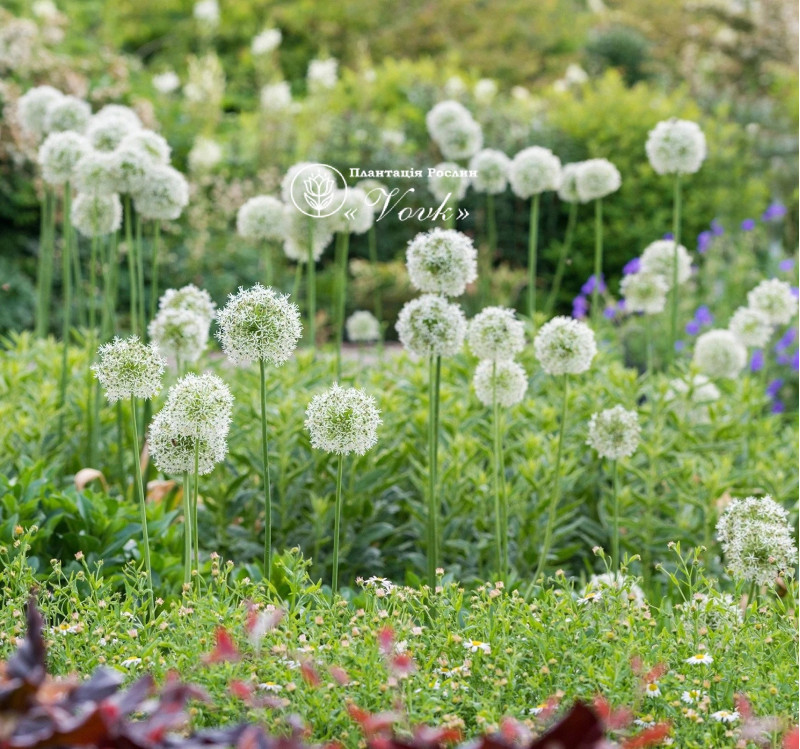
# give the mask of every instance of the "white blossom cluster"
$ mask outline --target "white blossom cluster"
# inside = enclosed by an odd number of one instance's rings
[[[364,310],[353,312],[347,319],[345,325],[348,340],[355,343],[368,343],[380,340],[380,324],[378,320],[371,312]]]
[[[449,296],[458,296],[464,293],[468,285],[477,279],[477,254],[471,239],[464,234],[454,230],[436,228],[428,232],[417,234],[408,244],[406,260],[409,275],[412,285],[417,289],[424,292],[443,294]]]
[[[458,305],[451,303],[444,297],[433,294],[426,294],[405,304],[399,314],[396,327],[401,343],[412,353],[420,357],[449,356],[458,353],[463,344],[467,325],[464,313]]]
[[[439,148],[445,159],[450,160],[466,159],[472,157],[481,147],[483,143],[483,134],[480,126],[465,107],[456,101],[452,100],[446,100],[436,104],[426,115],[426,123],[429,135]]]
[[[279,47],[282,41],[282,34],[280,30],[276,28],[269,28],[264,30],[254,37],[251,43],[251,51],[254,56],[262,56],[270,53]]]
[[[115,193],[105,194],[89,192],[78,194],[73,201],[71,207],[71,221],[76,230],[86,237],[96,237],[114,233],[119,230],[122,220],[122,206],[119,196]]]
[[[674,263],[677,255],[677,281],[679,286],[687,282],[691,275],[691,259],[686,248],[670,239],[662,239],[650,243],[644,250],[640,259],[640,272],[651,273],[660,276],[666,283],[669,290],[673,287]]]
[[[791,286],[786,282],[775,279],[768,279],[762,281],[748,293],[748,305],[751,309],[756,310],[764,314],[771,325],[782,325],[788,323],[797,312],[798,302],[792,293]]]
[[[582,162],[571,162],[563,165],[561,171],[561,180],[557,192],[559,199],[564,202],[571,203],[578,203],[580,200],[577,188],[577,178]]]
[[[331,228],[335,232],[361,235],[366,233],[374,224],[374,214],[372,208],[368,203],[366,194],[360,187],[350,187],[345,190],[338,191],[334,199],[334,204],[341,204],[341,208],[330,217]]]
[[[237,233],[244,238],[255,241],[266,240],[277,241],[283,239],[285,234],[285,215],[284,204],[276,197],[265,195],[260,195],[249,199],[239,209],[237,216]]]
[[[534,341],[534,349],[535,355],[545,372],[552,375],[577,374],[584,372],[590,367],[597,350],[594,333],[585,323],[568,317],[560,316],[552,319],[539,330]]]
[[[640,270],[639,272],[630,274],[624,277],[620,284],[620,290],[625,300],[625,309],[629,312],[640,312],[648,315],[657,314],[664,310],[669,286],[668,282],[659,274]]]
[[[454,162],[441,162],[429,173],[428,182],[428,189],[439,202],[445,201],[450,195],[450,200],[457,202],[461,201],[465,196],[470,183],[469,177],[463,175],[463,170]]]
[[[92,367],[95,376],[105,390],[106,398],[112,403],[125,398],[134,397],[145,399],[151,399],[160,392],[162,385],[161,380],[167,363],[159,354],[154,344],[143,344],[136,335],[123,340],[117,337],[110,343],[102,345],[98,350],[98,360]]]
[[[605,197],[617,191],[621,185],[621,176],[616,166],[606,159],[599,158],[588,160],[580,163],[576,173],[575,188],[580,202],[585,203]]]
[[[659,123],[649,132],[645,147],[648,158],[654,170],[659,174],[691,174],[698,171],[706,157],[707,153],[705,136],[699,126],[693,122],[673,118]]]
[[[693,424],[709,424],[711,420],[709,410],[709,406],[720,398],[721,394],[716,385],[703,375],[695,375],[688,380],[676,379],[670,381],[665,397],[665,401],[669,408],[680,418],[684,419]]]
[[[519,198],[526,199],[542,192],[558,190],[561,182],[561,161],[548,149],[537,146],[532,146],[524,149],[515,155],[509,167],[509,180],[512,190]]]
[[[589,424],[588,436],[586,444],[595,449],[599,456],[613,460],[631,456],[639,445],[641,429],[637,413],[618,405],[592,415]]]
[[[161,351],[171,354],[179,364],[193,363],[199,360],[208,343],[210,326],[215,314],[215,305],[206,291],[190,284],[179,289],[168,289],[159,300],[159,311],[148,327],[148,334]]]
[[[338,78],[338,61],[332,57],[327,59],[315,59],[310,61],[307,71],[307,75],[306,79],[309,92],[315,94],[335,88]]]
[[[312,447],[341,455],[345,455],[354,452],[359,455],[363,455],[377,443],[377,430],[382,421],[373,397],[359,388],[344,388],[335,383],[329,390],[314,397],[307,407],[305,425],[310,434]]]
[[[696,341],[693,356],[693,363],[699,372],[711,378],[735,379],[747,363],[747,349],[730,330],[714,329],[701,334]]]
[[[469,163],[469,170],[477,173],[472,179],[472,185],[477,193],[498,194],[505,192],[508,183],[508,174],[511,162],[507,155],[497,149],[483,149],[474,155]]]
[[[331,222],[326,219],[313,218],[298,210],[293,204],[285,203],[284,208],[283,226],[284,232],[284,238],[283,250],[287,258],[298,263],[308,263],[310,246],[313,261],[317,262],[331,242],[334,235]]]
[[[472,382],[479,401],[485,406],[492,406],[496,400],[498,405],[504,407],[510,407],[522,401],[528,386],[528,377],[524,368],[518,363],[510,359],[496,361],[487,359],[478,362]]]
[[[467,337],[469,347],[473,354],[482,360],[501,361],[509,361],[525,347],[524,324],[516,318],[514,310],[501,307],[486,307],[470,321]]]

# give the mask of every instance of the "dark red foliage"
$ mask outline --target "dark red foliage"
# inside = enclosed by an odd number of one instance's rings
[[[235,662],[239,660],[241,656],[230,635],[224,627],[218,627],[215,634],[215,649],[203,659],[205,663],[210,664],[221,662]]]
[[[671,729],[670,724],[666,723],[658,723],[656,725],[646,728],[640,733],[625,740],[622,745],[622,749],[646,749],[646,747],[660,745],[664,738],[668,736]]]
[[[594,708],[606,728],[610,730],[616,730],[627,727],[633,721],[633,712],[628,708],[622,708],[614,710],[605,698],[599,695],[594,698]]]

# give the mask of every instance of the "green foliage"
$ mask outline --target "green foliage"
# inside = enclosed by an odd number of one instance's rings
[[[648,65],[650,45],[645,37],[634,29],[618,25],[603,29],[596,30],[590,34],[584,48],[584,53],[587,59],[587,70],[598,75],[609,68],[618,69],[622,74],[627,85],[633,85],[649,77]]]

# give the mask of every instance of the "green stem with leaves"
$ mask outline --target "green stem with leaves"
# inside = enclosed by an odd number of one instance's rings
[[[675,250],[673,258],[671,298],[670,333],[670,344],[668,354],[668,361],[673,362],[675,353],[675,343],[677,339],[679,290],[678,281],[678,248],[680,244],[681,222],[681,175],[676,173],[674,184],[673,232]]]
[[[265,515],[264,571],[265,579],[271,580],[272,542],[272,501],[267,430],[266,401],[266,373],[264,359],[260,359],[260,395],[261,417],[262,465],[264,489]]]
[[[561,246],[552,285],[545,304],[545,314],[548,318],[551,315],[559,296],[568,257],[571,250],[574,237],[574,233],[577,217],[578,206],[577,202],[570,203],[566,232],[564,241]]]
[[[125,239],[128,258],[130,306],[130,323],[131,331],[134,335],[138,333],[138,298],[137,294],[138,284],[137,264],[135,248],[133,240],[132,218],[132,205],[130,195],[125,195],[124,200]]]
[[[595,245],[594,268],[594,281],[592,293],[592,297],[591,316],[593,325],[596,327],[601,317],[600,302],[600,290],[603,272],[603,229],[602,206],[602,198],[595,200]]]
[[[139,503],[140,515],[144,545],[144,558],[150,594],[149,608],[152,617],[154,612],[152,568],[151,563],[149,537],[148,531],[144,487],[141,466],[135,397],[131,396],[130,400],[131,410],[131,422],[133,434],[133,453],[136,487]]]
[[[536,290],[537,268],[538,236],[539,215],[540,207],[540,194],[537,193],[532,197],[530,215],[528,257],[528,311],[534,331],[535,331]]]
[[[340,454],[338,458],[335,506],[334,531],[333,569],[332,576],[332,591],[334,595],[338,592],[338,587],[339,554],[340,542],[340,532],[342,505],[342,490],[343,468],[344,455]]]
[[[613,525],[612,546],[612,568],[614,572],[618,572],[620,567],[620,547],[619,524],[619,507],[618,484],[618,460],[612,460],[612,510],[613,516],[612,521]]]

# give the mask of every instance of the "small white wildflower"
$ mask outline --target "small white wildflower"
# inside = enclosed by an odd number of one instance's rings
[[[532,146],[521,151],[514,156],[509,168],[509,180],[513,192],[519,197],[525,199],[537,194],[558,189],[561,181],[561,162],[549,149],[537,146]]]
[[[534,341],[534,351],[537,359],[546,373],[553,375],[582,373],[589,368],[597,350],[594,333],[586,324],[568,317],[554,317],[540,329]]]
[[[237,231],[239,235],[246,239],[255,241],[262,240],[278,241],[283,239],[285,231],[285,217],[284,204],[278,199],[272,196],[260,195],[249,199],[239,209],[237,216]]]
[[[162,73],[154,75],[152,79],[153,86],[160,94],[170,94],[177,90],[181,84],[179,76],[172,70],[167,70]]]
[[[467,342],[472,353],[480,359],[499,361],[511,359],[524,348],[525,344],[524,324],[516,318],[514,310],[501,307],[486,307],[470,321],[467,336]]]
[[[523,367],[514,361],[508,360],[493,361],[485,360],[479,363],[474,374],[473,385],[479,401],[485,406],[492,406],[496,397],[498,405],[504,407],[510,407],[522,401],[528,386],[528,377]]]
[[[154,345],[142,343],[136,335],[124,340],[117,337],[110,343],[105,344],[98,349],[98,361],[92,366],[95,376],[103,387],[110,404],[127,397],[136,397],[144,399],[152,399],[162,388],[161,380],[167,363],[158,353]]]
[[[764,347],[768,342],[772,334],[772,326],[769,319],[762,311],[748,307],[739,307],[734,313],[729,321],[728,328],[745,346]]]
[[[192,173],[200,173],[212,171],[223,159],[223,150],[221,145],[213,139],[205,137],[197,137],[187,157],[189,168]]]
[[[490,644],[479,640],[472,639],[463,641],[463,646],[468,650],[473,653],[480,651],[487,655],[491,653],[491,649]]]
[[[659,174],[690,174],[698,171],[707,154],[705,137],[699,126],[693,122],[673,118],[669,120],[660,122],[649,132],[645,148],[649,160],[654,170]]]
[[[669,284],[664,277],[656,273],[640,271],[624,277],[620,284],[620,291],[625,299],[625,309],[629,312],[641,312],[648,315],[660,313],[665,309],[666,297],[669,290]]]
[[[75,197],[71,207],[71,220],[73,225],[83,236],[90,237],[102,236],[116,232],[121,227],[122,215],[122,205],[117,193],[101,194],[81,193]]]
[[[615,165],[606,159],[591,159],[580,163],[576,176],[576,191],[581,202],[585,203],[605,197],[619,190],[621,183],[621,175]]]
[[[288,82],[284,81],[280,81],[275,83],[264,85],[261,89],[259,98],[261,107],[264,111],[280,113],[286,112],[292,106],[292,97],[291,88]]]
[[[314,397],[309,404],[306,411],[305,427],[309,431],[312,447],[342,455],[354,452],[359,455],[363,455],[377,443],[377,428],[382,422],[374,398],[358,388],[343,388],[335,383],[329,390]]]
[[[42,177],[48,184],[59,185],[69,182],[73,179],[76,166],[83,156],[89,152],[90,146],[87,140],[80,134],[70,131],[49,134],[39,149],[38,158],[42,171]]]
[[[703,698],[704,694],[703,690],[695,689],[691,689],[689,690],[683,690],[681,697],[681,701],[687,704],[693,704],[699,701]]]
[[[307,72],[307,83],[309,92],[313,94],[322,92],[331,89],[336,85],[338,78],[338,61],[332,57],[324,60],[316,59],[312,60],[309,64]]]
[[[217,0],[199,0],[194,4],[193,11],[193,16],[198,21],[209,26],[215,26],[219,24],[220,18],[220,9]]]
[[[508,173],[511,161],[503,152],[493,149],[483,149],[474,155],[469,163],[469,169],[478,173],[472,180],[472,185],[477,193],[498,194],[505,192],[508,182]]]
[[[138,657],[130,657],[120,662],[120,665],[124,667],[129,669],[140,664],[142,659]]]
[[[406,259],[410,279],[413,286],[421,291],[456,296],[463,294],[467,286],[477,278],[477,253],[470,238],[458,231],[436,228],[428,232],[417,234],[408,244]]]
[[[188,203],[189,197],[188,183],[182,174],[170,166],[156,166],[147,168],[145,175],[133,196],[136,209],[144,218],[154,220],[176,220]]]
[[[708,665],[712,663],[714,659],[709,653],[705,652],[699,652],[692,655],[692,656],[685,660],[685,663],[689,664],[700,665]]]
[[[193,363],[199,359],[207,345],[209,334],[209,319],[192,311],[185,309],[168,308],[160,310],[154,319],[148,325],[148,335],[160,350],[170,354],[183,363]]]
[[[580,596],[588,596],[591,592],[614,594],[616,598],[626,604],[630,602],[638,606],[646,606],[646,599],[643,591],[640,586],[635,583],[634,579],[619,572],[609,572],[598,575],[594,575],[590,578]]]
[[[748,293],[748,304],[750,308],[762,312],[772,325],[782,325],[788,323],[797,312],[798,303],[792,293],[791,286],[786,282],[775,279],[768,279],[761,282]]]
[[[463,312],[458,305],[449,303],[446,298],[432,294],[427,294],[406,303],[399,313],[396,327],[401,343],[413,354],[424,357],[433,356],[447,356],[456,354],[462,347],[466,331],[466,320]]]
[[[656,698],[661,696],[661,691],[658,682],[653,681],[648,683],[645,687],[644,693],[646,698]]]
[[[251,46],[251,51],[254,56],[260,56],[268,54],[278,48],[282,41],[282,34],[280,30],[276,28],[267,28],[252,39]]]
[[[347,318],[345,325],[348,339],[352,342],[373,342],[380,339],[380,324],[376,317],[370,312],[362,310],[355,312]]]
[[[715,329],[706,332],[699,336],[696,342],[692,361],[699,371],[709,377],[735,379],[747,363],[747,352],[744,346],[733,333],[727,330]]]
[[[737,711],[720,710],[710,714],[710,717],[717,722],[730,723],[736,722],[741,717]]]
[[[45,129],[47,133],[53,133],[69,131],[79,133],[84,133],[92,115],[90,104],[70,94],[59,98],[55,98],[47,108],[45,118]]]
[[[30,89],[17,100],[17,117],[23,131],[32,136],[38,141],[47,133],[46,124],[46,117],[48,108],[65,95],[51,86],[41,85]]]
[[[464,170],[457,164],[452,162],[441,162],[434,167],[434,172],[429,174],[428,181],[428,189],[438,201],[442,202],[450,196],[450,200],[458,202],[465,197],[469,184],[469,177],[463,175]]]
[[[651,273],[661,276],[667,284],[670,290],[673,286],[673,265],[676,254],[676,246],[674,240],[656,240],[647,246],[641,255],[640,264],[640,272]],[[677,245],[677,258],[678,262],[677,279],[679,285],[683,284],[691,277],[691,259],[684,245]]]
[[[595,449],[600,456],[613,460],[631,456],[635,451],[639,443],[641,429],[636,411],[627,410],[618,404],[612,408],[593,414],[590,420],[588,437],[586,444]]]

